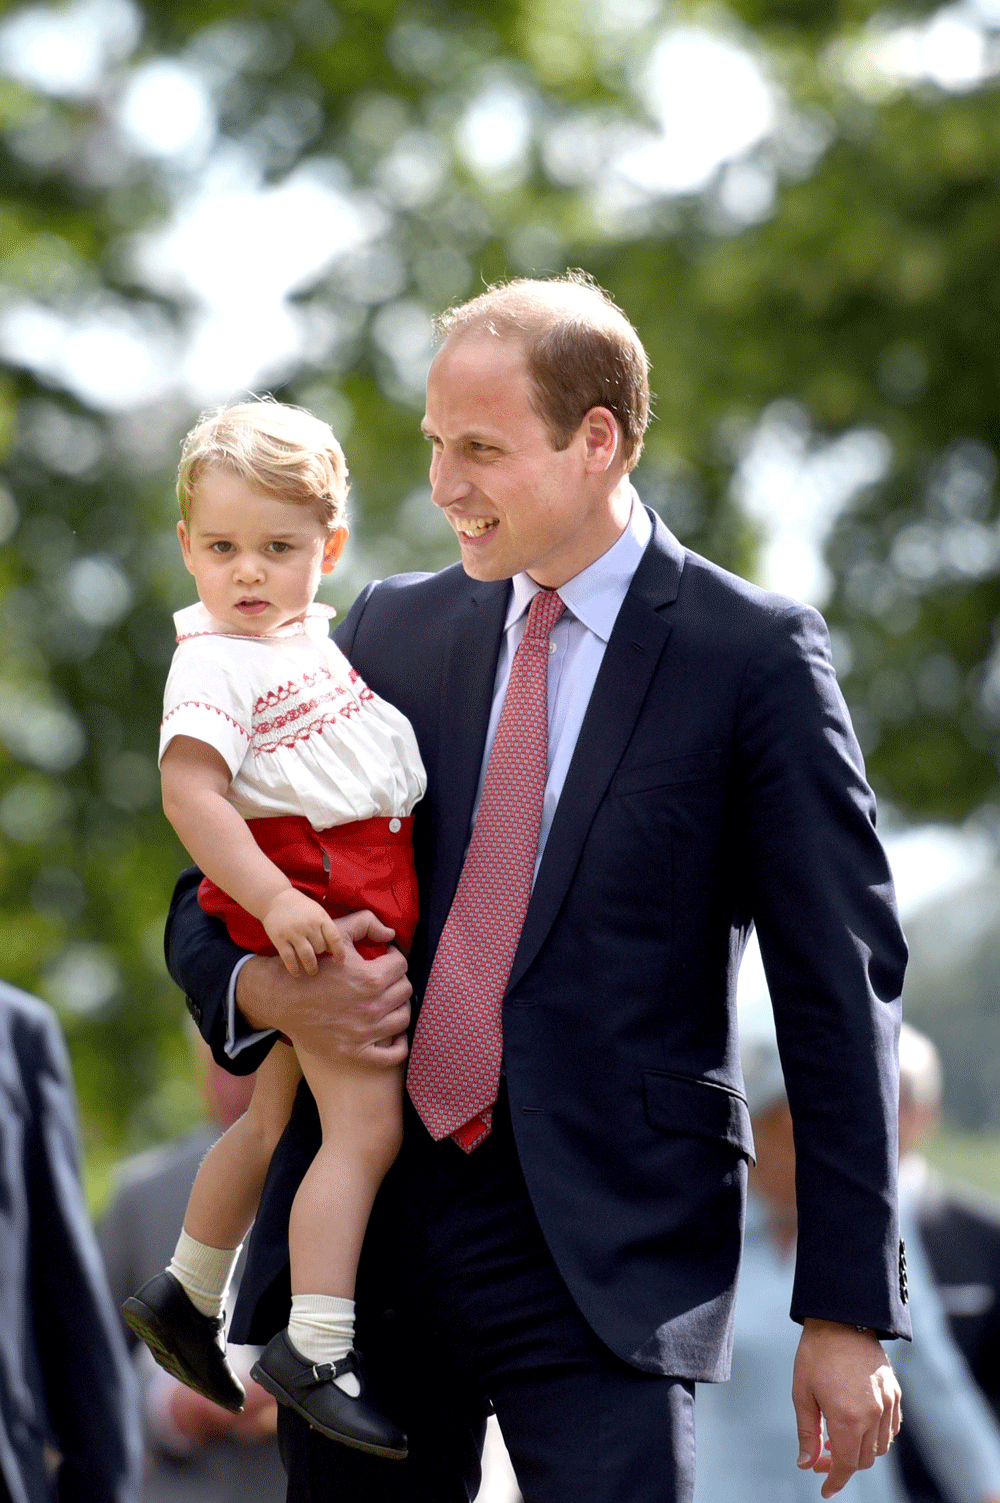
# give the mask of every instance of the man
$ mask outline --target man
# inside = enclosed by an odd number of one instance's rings
[[[900,1089],[900,1196],[914,1219],[956,1343],[995,1416],[1000,1416],[1000,1213],[994,1204],[963,1187],[950,1184],[932,1170],[918,1148],[940,1119],[943,1074],[937,1048],[928,1037],[904,1022],[899,1039]],[[907,1432],[896,1458],[912,1503],[938,1503],[942,1495],[921,1436]]]
[[[752,1168],[735,1331],[732,1379],[698,1396],[699,1459],[694,1503],[776,1503],[811,1503],[815,1486],[808,1474],[789,1475],[788,1456],[795,1443],[793,1416],[787,1403],[787,1374],[795,1349],[794,1327],[787,1317],[793,1273],[796,1227],[795,1146],[780,1064],[773,1036],[748,1028],[740,1044],[757,1154]],[[899,1439],[917,1443],[941,1489],[934,1496],[949,1503],[1000,1503],[1000,1434],[951,1338],[905,1197],[901,1197],[902,1225],[907,1228],[908,1274],[913,1341],[899,1344],[894,1354],[907,1419]],[[848,1492],[853,1503],[901,1503],[905,1496],[892,1463],[856,1475]],[[903,1448],[896,1444],[890,1462],[899,1463]],[[905,1045],[900,1037],[901,1079]]]
[[[257,1503],[275,1503],[285,1495],[284,1475],[274,1437],[276,1420],[274,1400],[249,1379],[249,1359],[237,1364],[248,1393],[244,1410],[237,1416],[195,1392],[153,1362],[148,1350],[140,1344],[136,1354],[140,1371],[146,1451],[143,1503],[243,1503],[251,1494]],[[254,1077],[234,1075],[216,1065],[200,1037],[195,1035],[196,1063],[212,1122],[177,1141],[135,1157],[119,1167],[114,1195],[98,1226],[98,1236],[114,1300],[117,1306],[146,1280],[165,1267],[174,1248],[195,1174],[211,1143],[247,1108]]]
[[[804,1465],[828,1470],[825,1497],[885,1451],[898,1424],[898,1391],[876,1335],[908,1330],[894,1201],[896,1028],[905,951],[859,755],[831,669],[825,628],[814,611],[764,593],[687,552],[640,503],[629,482],[649,414],[645,352],[626,318],[583,278],[496,288],[446,316],[428,383],[426,418],[434,499],[457,533],[463,566],[368,587],[343,623],[337,639],[364,679],[411,717],[430,780],[414,831],[423,913],[408,965],[419,1013],[409,1071],[410,1112],[403,1149],[373,1212],[359,1278],[359,1346],[410,1438],[410,1458],[389,1468],[319,1441],[284,1411],[278,1421],[294,1499],[357,1497],[442,1503],[474,1496],[484,1413],[496,1409],[526,1503],[687,1503],[693,1471],[693,1382],[726,1377],[750,1135],[734,1026],[735,971],[753,921],[767,962],[800,1145],[800,1260],[792,1314],[805,1324],[794,1378]],[[193,875],[181,880],[167,944],[171,966],[218,1057],[248,1068],[291,1007],[298,1028],[334,1027],[348,1052],[395,1061],[403,1055],[409,989],[400,956],[323,968],[316,983],[286,985],[269,959],[246,960],[227,999],[236,952],[197,912]],[[273,1164],[250,1256],[239,1330],[264,1336],[281,1324],[288,1297],[282,1238],[289,1197],[316,1141],[315,1116],[302,1098]],[[348,938],[386,937],[368,916],[346,922]],[[821,1412],[830,1431],[832,1461],[822,1461]]]
[[[135,1384],[86,1208],[80,1178],[77,1115],[70,1065],[59,1024],[49,1008],[32,996],[0,982],[0,1292],[0,1499],[18,1503],[139,1503],[141,1488],[141,1448]]]

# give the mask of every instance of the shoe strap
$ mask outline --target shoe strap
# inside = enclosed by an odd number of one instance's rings
[[[311,1368],[312,1383],[317,1384],[332,1381],[346,1373],[352,1373],[358,1378],[360,1385],[364,1388],[364,1371],[360,1354],[352,1349],[345,1357],[334,1363],[315,1364]]]

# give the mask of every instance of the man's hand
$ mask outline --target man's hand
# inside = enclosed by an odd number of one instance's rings
[[[827,1473],[820,1495],[827,1499],[842,1489],[856,1470],[868,1468],[887,1451],[900,1426],[900,1390],[894,1372],[875,1334],[834,1322],[806,1318],[796,1357],[792,1393],[800,1444],[799,1467]],[[825,1418],[829,1443],[829,1454],[824,1453],[822,1427]]]
[[[237,979],[236,998],[240,1012],[253,1029],[279,1028],[295,1037],[307,1051],[328,1055],[331,1048],[348,1058],[387,1068],[403,1064],[407,1054],[406,1030],[409,1024],[411,987],[406,975],[407,961],[400,951],[390,947],[384,955],[366,961],[355,948],[359,942],[390,944],[395,934],[367,910],[335,921],[345,949],[343,962],[334,965],[329,956],[320,956],[317,975],[291,978],[279,957],[252,957],[242,968]]]

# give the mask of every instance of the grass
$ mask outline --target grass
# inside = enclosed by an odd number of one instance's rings
[[[922,1147],[929,1161],[946,1176],[1000,1199],[1000,1130],[972,1132],[942,1125]]]

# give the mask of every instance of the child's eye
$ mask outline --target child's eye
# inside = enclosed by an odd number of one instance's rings
[[[282,554],[290,551],[290,546],[287,542],[279,541],[275,541],[270,544],[272,552]]]
[[[211,545],[211,550],[219,554],[225,554],[231,551],[233,545],[227,541],[217,541]]]

